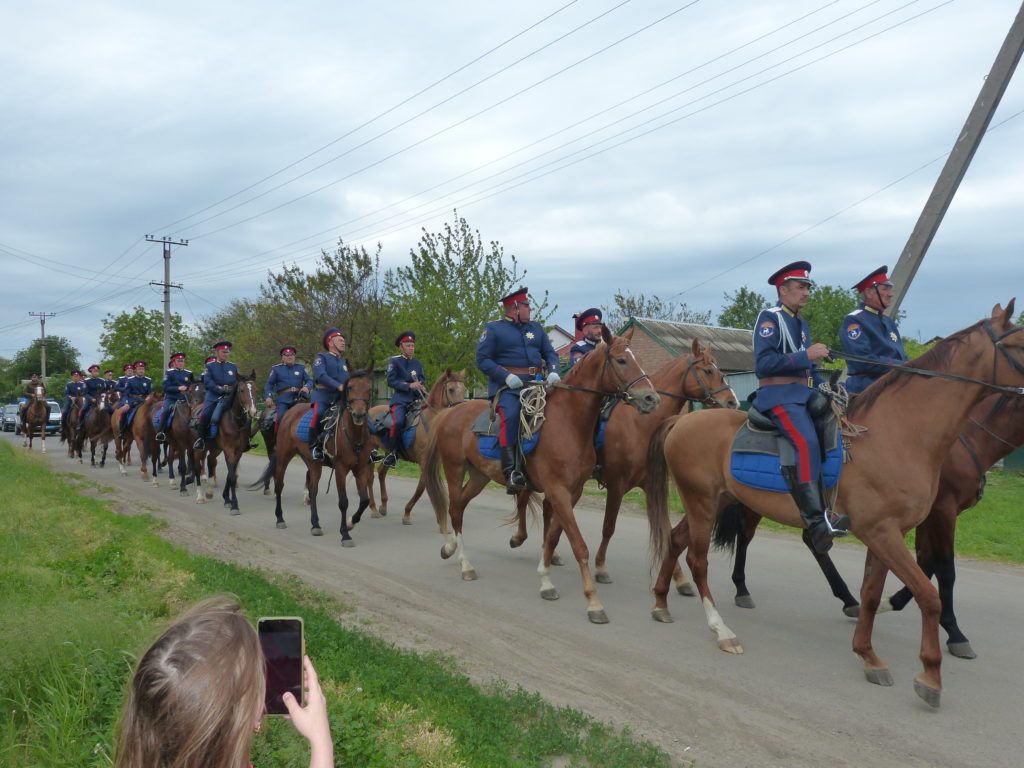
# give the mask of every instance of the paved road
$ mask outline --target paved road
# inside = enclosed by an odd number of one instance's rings
[[[980,657],[972,662],[945,656],[943,701],[940,710],[928,709],[912,691],[921,619],[917,609],[878,617],[874,645],[893,670],[895,687],[868,685],[850,648],[854,621],[844,617],[797,537],[762,533],[754,544],[748,569],[756,610],[733,607],[728,559],[715,556],[710,581],[725,621],[740,637],[746,654],[735,656],[718,651],[697,599],[673,596],[669,604],[677,622],[668,626],[651,621],[646,520],[638,516],[621,517],[609,563],[614,582],[598,592],[612,621],[603,627],[588,623],[576,566],[554,569],[561,600],[541,601],[536,573],[539,537],[535,526],[525,547],[510,551],[503,519],[510,504],[502,493],[486,491],[470,509],[466,526],[468,553],[480,576],[477,582],[462,582],[456,561],[439,559],[440,537],[425,499],[415,510],[413,526],[401,526],[400,512],[414,485],[408,480],[393,479],[391,511],[385,519],[366,519],[355,530],[356,548],[339,547],[334,489],[319,508],[327,536],[312,538],[298,492],[299,467],[292,468],[286,493],[287,530],[274,528],[273,499],[245,491],[240,516],[232,517],[216,502],[200,506],[165,487],[151,489],[133,474],[122,480],[115,469],[78,468],[47,441],[54,468],[78,472],[119,490],[113,501],[129,510],[136,506],[170,521],[169,535],[192,549],[246,564],[295,573],[316,587],[333,592],[356,609],[343,620],[413,650],[435,649],[458,659],[463,670],[480,681],[498,676],[541,693],[551,702],[574,705],[651,740],[681,760],[701,766],[816,766],[820,765],[1001,766],[1019,765],[1024,747],[1021,725],[1024,635],[1024,569],[968,561],[960,562],[957,597],[960,620]],[[864,564],[860,547],[843,543],[832,550],[840,571],[854,585]],[[595,550],[602,516],[593,508],[577,510],[587,540]],[[241,472],[250,481],[256,478],[264,459],[246,455]]]

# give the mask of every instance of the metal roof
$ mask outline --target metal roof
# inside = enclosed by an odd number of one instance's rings
[[[713,354],[717,360],[720,368],[726,372],[749,371],[754,369],[754,359],[752,345],[752,331],[748,329],[737,329],[635,317],[629,319],[619,332],[619,335],[633,325],[646,333],[658,342],[675,357],[689,352],[694,338],[699,338],[702,345],[711,344]]]

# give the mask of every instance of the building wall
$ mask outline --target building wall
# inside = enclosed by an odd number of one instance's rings
[[[644,370],[650,373],[659,369],[675,358],[664,346],[638,327],[634,332],[631,347],[642,363]]]

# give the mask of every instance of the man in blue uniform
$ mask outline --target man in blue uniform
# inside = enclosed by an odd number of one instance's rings
[[[116,384],[113,378],[114,371],[109,369],[104,371],[104,379],[106,388],[112,392],[115,390]],[[110,410],[110,398],[114,397],[112,395],[108,397],[108,410]]]
[[[94,364],[88,367],[89,376],[84,380],[84,404],[79,416],[78,425],[80,430],[84,429],[86,420],[91,410],[93,404],[106,389],[106,381],[100,377],[100,367]]]
[[[215,439],[225,398],[237,384],[238,378],[237,366],[229,360],[232,343],[228,341],[222,341],[214,344],[215,360],[206,364],[201,378],[205,387],[204,404],[197,430],[199,436],[193,446],[195,450],[203,450],[205,446],[205,439]]]
[[[415,352],[415,333],[410,330],[399,334],[394,345],[400,349],[402,354],[390,357],[387,368],[387,383],[394,391],[390,400],[392,423],[390,431],[391,451],[384,459],[384,466],[393,467],[397,464],[397,450],[401,443],[406,417],[407,410],[412,403],[426,397],[425,378],[421,362],[413,356]]]
[[[594,349],[602,340],[601,334],[603,326],[603,318],[600,308],[590,308],[575,316],[575,329],[583,335],[572,347],[569,354],[569,367],[573,366],[583,357]]]
[[[82,371],[74,370],[71,374],[71,380],[66,386],[64,392],[65,400],[62,412],[61,422],[62,428],[62,434],[67,430],[67,423],[74,398],[84,394],[84,385],[82,381]]]
[[[893,288],[887,273],[888,267],[884,265],[869,274],[853,288],[860,294],[860,307],[847,315],[842,323],[839,335],[843,352],[891,363],[901,363],[907,360],[902,340],[894,320],[883,313],[892,302]],[[846,388],[850,394],[858,394],[890,369],[861,362],[849,361]]]
[[[166,432],[169,427],[172,416],[177,403],[187,399],[188,389],[193,380],[193,373],[184,367],[186,358],[186,354],[178,352],[171,355],[170,360],[171,367],[166,371],[162,383],[164,398],[159,425],[155,438],[159,442],[164,442],[166,438]]]
[[[152,392],[152,379],[146,375],[146,363],[142,361],[136,361],[133,368],[134,375],[127,379],[124,392],[126,403],[126,409],[122,414],[120,425],[120,435],[123,440],[127,436],[128,424],[131,412],[139,406]]]
[[[312,455],[315,460],[324,460],[324,455],[321,441],[322,421],[330,407],[339,401],[343,394],[349,377],[347,362],[343,356],[346,348],[346,339],[337,328],[329,328],[324,335],[322,341],[325,352],[318,353],[314,358],[312,376],[316,386],[311,398],[314,413],[310,424],[309,439]]]
[[[287,409],[295,404],[295,400],[299,393],[308,394],[314,384],[304,365],[296,364],[296,348],[292,346],[285,346],[280,349],[281,363],[273,366],[264,388],[265,406],[268,411],[274,407],[273,394],[277,396],[277,401],[275,424],[275,431]]]
[[[781,468],[816,552],[823,553],[830,550],[833,536],[845,535],[849,519],[840,519],[834,527],[826,518],[820,488],[821,447],[808,406],[813,397],[821,395],[812,387],[821,381],[814,361],[828,357],[826,345],[812,343],[807,322],[799,313],[809,298],[811,288],[810,265],[807,261],[797,261],[775,272],[768,280],[778,291],[778,305],[761,311],[754,327],[753,340],[758,388],[754,397],[756,407],[773,421],[796,450],[797,466]]]
[[[559,360],[543,327],[530,319],[531,313],[527,288],[521,287],[501,299],[505,314],[503,319],[488,323],[478,343],[475,365],[488,377],[488,392],[491,397],[498,395],[497,411],[500,419],[499,441],[502,472],[506,478],[508,494],[513,494],[526,489],[525,477],[521,471],[519,445],[520,421],[520,397],[523,380],[546,380],[551,385],[559,380]]]

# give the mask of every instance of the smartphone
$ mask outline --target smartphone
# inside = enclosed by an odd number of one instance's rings
[[[265,617],[258,619],[257,626],[258,634],[265,659],[266,679],[265,705],[267,714],[276,715],[287,714],[287,709],[283,702],[283,694],[289,690],[300,703],[304,705],[302,663],[305,648],[304,643],[303,620],[298,617]]]

